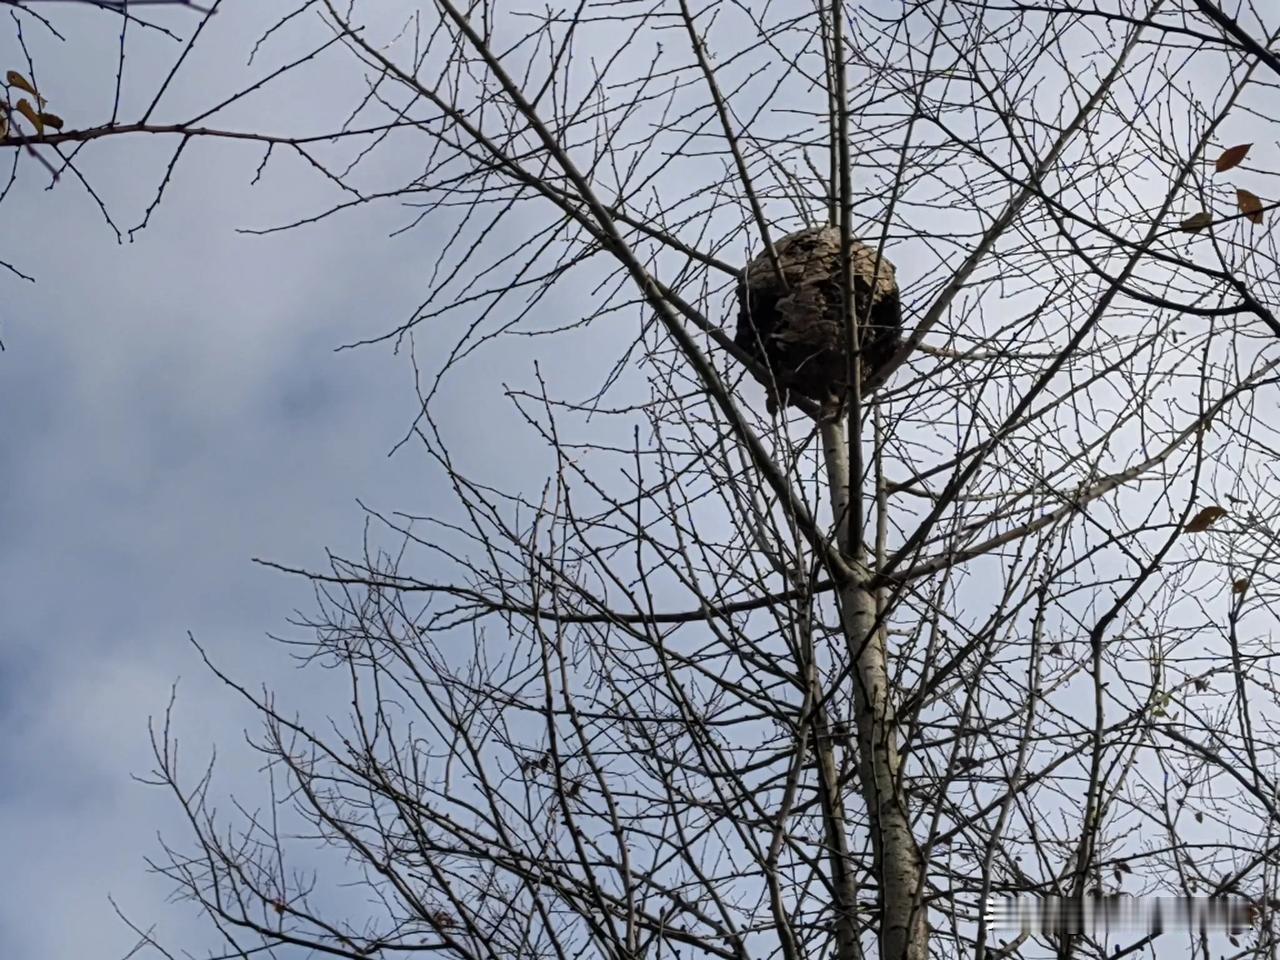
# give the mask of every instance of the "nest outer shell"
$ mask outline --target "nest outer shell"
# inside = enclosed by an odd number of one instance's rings
[[[840,279],[840,230],[833,225],[806,229],[781,238],[773,246],[787,284],[785,290],[778,284],[777,271],[766,250],[746,266],[737,290],[740,306],[735,342],[765,367],[764,383],[772,405],[786,392],[798,393],[822,405],[838,404],[850,390]],[[893,354],[901,341],[902,318],[894,267],[873,248],[854,240],[851,250],[855,317],[868,319],[860,331],[863,382],[874,376]]]

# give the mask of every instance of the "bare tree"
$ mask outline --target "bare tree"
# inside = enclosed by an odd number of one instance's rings
[[[535,957],[911,958],[1036,952],[1103,957],[1155,949],[1151,930],[991,931],[983,906],[991,896],[1085,897],[1116,892],[1248,897],[1255,927],[1232,934],[1241,955],[1271,955],[1279,822],[1272,630],[1277,564],[1274,415],[1280,274],[1270,221],[1279,17],[1201,0],[981,0],[807,4],[598,2],[557,10],[441,0],[389,27],[368,9],[319,0],[281,19],[280,32],[319,18],[364,75],[340,129],[298,137],[141,121],[16,139],[51,149],[126,132],[235,136],[296,154],[340,192],[326,216],[387,199],[413,208],[407,228],[450,238],[421,307],[384,339],[410,348],[422,402],[411,431],[456,495],[417,514],[369,513],[377,528],[363,553],[316,572],[270,564],[314,580],[319,608],[296,645],[350,679],[351,711],[328,724],[302,718],[220,671],[263,714],[268,810],[216,817],[212,776],[183,777],[168,720],[155,733],[157,776],[188,813],[192,836],[153,863],[214,922],[228,955]],[[596,387],[541,373],[507,396],[548,457],[545,478],[471,476],[451,451],[450,435],[487,428],[438,418],[439,392],[500,341],[535,344],[595,377]],[[808,388],[801,356],[763,309],[822,319],[828,392]],[[789,259],[799,233],[828,242],[821,296]],[[372,155],[395,157],[404,179],[370,186],[362,177]],[[906,335],[886,340],[873,311],[897,299]],[[1190,930],[1187,949],[1208,958],[1211,935]],[[316,847],[338,854],[329,869],[312,868]]]

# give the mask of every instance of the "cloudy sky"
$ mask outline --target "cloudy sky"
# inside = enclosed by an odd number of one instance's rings
[[[251,144],[197,140],[186,150],[148,227],[122,243],[78,178],[65,174],[52,190],[39,164],[22,154],[17,181],[1,201],[0,257],[36,281],[0,272],[0,679],[0,838],[7,868],[0,876],[0,955],[47,960],[123,957],[137,941],[107,900],[175,946],[199,950],[208,928],[184,906],[165,903],[171,885],[147,873],[145,857],[158,854],[157,832],[180,843],[186,836],[171,796],[135,782],[152,768],[147,720],[162,713],[177,682],[176,723],[187,770],[197,771],[218,744],[218,784],[252,805],[262,800],[254,759],[241,734],[256,718],[203,668],[189,632],[221,667],[250,685],[263,681],[287,692],[290,706],[342,715],[320,671],[301,672],[267,633],[290,635],[289,616],[315,612],[308,584],[253,564],[253,557],[319,569],[328,550],[359,554],[366,520],[359,505],[428,515],[450,509],[449,494],[419,448],[408,444],[389,457],[417,412],[411,364],[388,343],[338,352],[336,347],[393,330],[421,303],[446,229],[433,219],[402,236],[390,235],[417,214],[388,204],[353,211],[306,228],[256,237],[236,229],[270,227],[323,209],[338,198],[332,188],[297,159],[278,158],[252,186],[262,151]],[[534,340],[491,345],[448,383],[435,408],[461,466],[480,476],[540,486],[543,474],[529,432],[518,430],[501,385],[529,382],[535,358],[564,394],[593,389],[604,371]],[[186,120],[324,40],[323,28],[304,19],[273,35],[250,64],[254,43],[290,5],[227,0],[160,104],[157,122]],[[27,17],[20,21],[41,91],[70,127],[96,126],[111,114],[118,55],[119,19],[75,3],[40,4],[65,41]],[[336,129],[363,79],[347,55],[334,51],[219,116],[220,127],[308,133]],[[86,146],[76,164],[121,230],[137,225],[163,178],[174,141],[122,137]],[[129,35],[120,116],[139,116],[182,47],[157,31],[134,30]],[[421,160],[381,152],[363,176],[383,189]],[[0,27],[1,70],[27,69],[15,21]],[[186,37],[199,19],[190,10],[147,11],[147,16]],[[565,286],[554,305],[566,320],[582,315],[588,290]],[[429,354],[443,343],[423,334],[417,349]],[[391,17],[399,4],[371,5]]]
[[[137,939],[111,912],[109,893],[134,920],[186,948],[205,942],[189,910],[164,903],[170,885],[147,874],[143,856],[157,854],[156,831],[184,840],[171,796],[133,781],[152,767],[146,729],[178,681],[177,726],[190,770],[201,766],[219,743],[219,783],[252,794],[253,758],[240,737],[254,719],[205,672],[186,636],[189,630],[221,665],[249,682],[285,680],[294,702],[324,705],[315,671],[300,674],[265,633],[286,633],[292,611],[315,612],[307,585],[252,564],[254,556],[300,566],[322,566],[326,548],[358,554],[365,520],[356,498],[372,507],[429,511],[434,492],[421,455],[412,446],[388,459],[416,411],[411,367],[387,345],[335,353],[342,343],[391,330],[421,301],[435,241],[429,229],[390,241],[405,218],[394,210],[360,211],[319,227],[263,237],[238,235],[235,228],[269,226],[330,201],[333,194],[294,163],[281,163],[250,189],[260,151],[205,141],[188,150],[152,223],[131,242],[119,243],[92,198],[69,176],[51,191],[37,164],[23,156],[19,180],[2,204],[6,225],[0,256],[36,281],[1,276],[0,353],[0,717],[0,831],[7,868],[0,877],[0,953],[51,960],[122,957]],[[66,41],[23,19],[41,91],[71,127],[97,124],[110,114],[118,25],[111,15],[66,4],[41,5]],[[308,36],[306,27],[276,38],[250,66],[247,53],[281,5],[230,3],[210,24],[155,119],[179,120],[297,53]],[[122,228],[136,225],[160,180],[172,142],[134,139],[91,145],[78,165]],[[334,57],[332,70],[309,70],[305,84],[279,84],[227,115],[225,126],[302,129],[327,119],[324,81],[351,82]],[[134,31],[129,41],[121,116],[137,115],[180,48],[155,32]],[[462,438],[453,449],[483,471],[503,455],[505,446]],[[464,387],[444,399],[445,410],[484,411],[496,392]],[[25,64],[12,25],[0,29],[5,70]],[[197,21],[194,13],[173,10],[150,15],[185,35]],[[487,370],[504,372],[491,352]]]

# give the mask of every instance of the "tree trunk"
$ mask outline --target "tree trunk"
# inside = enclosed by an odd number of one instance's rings
[[[899,767],[896,721],[889,689],[889,669],[884,626],[876,627],[877,607],[860,543],[847,559],[861,577],[839,588],[840,619],[852,668],[859,787],[868,811],[875,869],[880,888],[880,960],[925,960],[928,955],[928,931],[924,906],[917,905],[923,869],[920,850],[911,830],[907,807],[898,777]],[[849,448],[840,419],[824,420],[821,427],[832,508],[842,549],[851,546],[849,523]]]

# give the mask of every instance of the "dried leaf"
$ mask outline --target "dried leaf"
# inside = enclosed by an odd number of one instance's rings
[[[1248,589],[1250,582],[1247,578],[1242,578],[1234,581],[1232,585],[1232,592],[1237,595],[1242,594]]]
[[[9,85],[16,87],[38,98],[40,97],[34,87],[21,73],[11,70],[6,73],[6,80]]]
[[[9,128],[8,117],[4,114],[0,114],[0,139],[7,138]]]
[[[1194,816],[1195,820],[1199,823],[1204,823],[1204,814],[1200,811],[1195,811]]]
[[[1263,203],[1257,196],[1245,189],[1237,189],[1237,201],[1241,212],[1245,214],[1251,222],[1258,224],[1263,222]]]
[[[1223,152],[1216,162],[1215,166],[1216,172],[1223,172],[1236,166],[1244,160],[1253,143],[1249,143],[1232,147]]]
[[[64,124],[63,120],[57,115],[43,111],[39,116],[44,125],[52,128],[56,130],[61,130]]]
[[[1210,506],[1204,508],[1184,526],[1184,532],[1191,533],[1204,532],[1218,520],[1227,515],[1227,510],[1218,506]]]
[[[43,123],[38,112],[32,106],[29,101],[24,98],[19,100],[15,108],[26,117],[36,129],[38,134],[43,136]]]
[[[1207,227],[1213,222],[1213,218],[1212,214],[1202,211],[1182,221],[1179,226],[1182,231],[1192,233],[1200,231]]]

